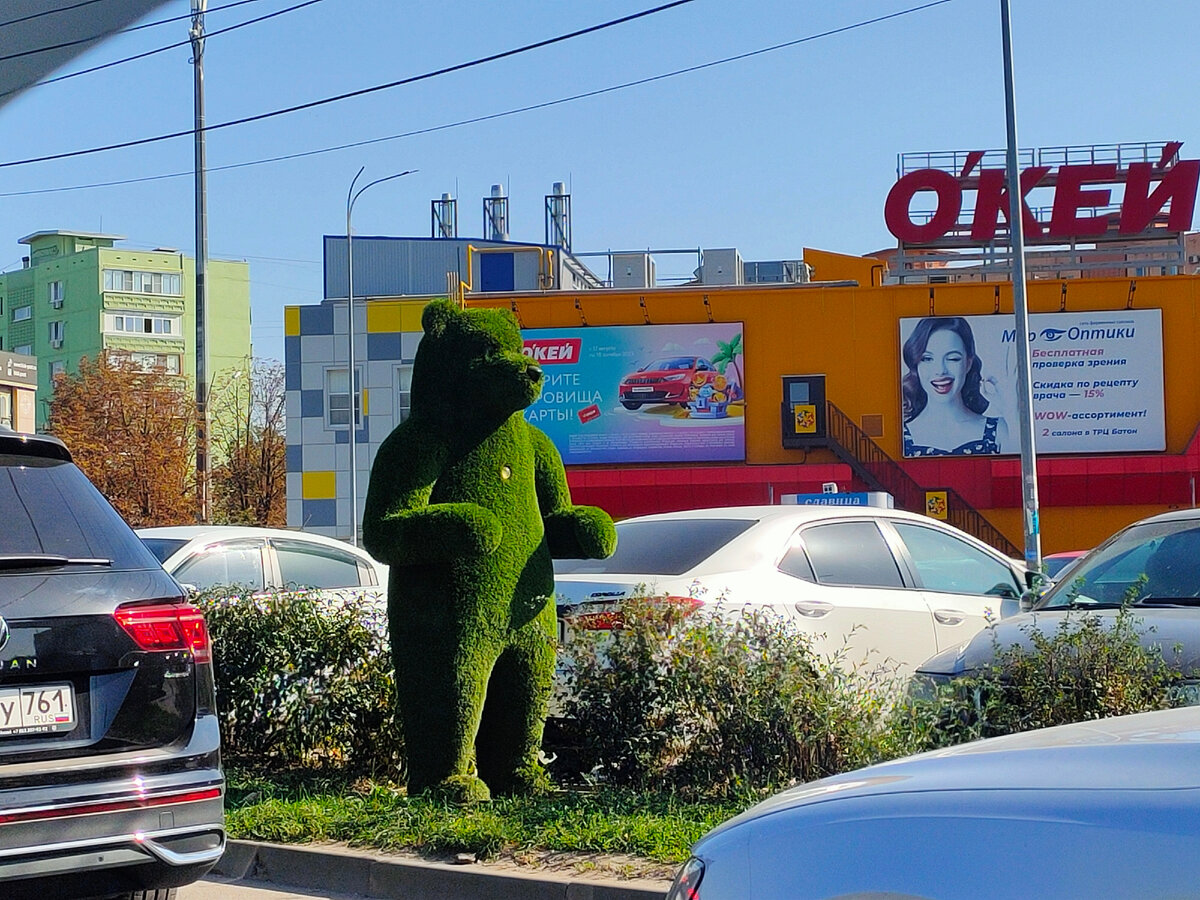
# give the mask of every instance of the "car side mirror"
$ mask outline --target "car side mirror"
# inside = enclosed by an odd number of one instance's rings
[[[1032,591],[1036,591],[1044,587],[1047,581],[1044,575],[1040,572],[1026,569],[1024,575],[1026,586]]]
[[[1027,591],[1019,598],[1019,609],[1022,613],[1031,611],[1039,595],[1033,591]]]
[[[180,582],[180,586],[183,590],[186,597],[190,599],[193,599],[199,595],[200,591],[199,587],[194,584]]]

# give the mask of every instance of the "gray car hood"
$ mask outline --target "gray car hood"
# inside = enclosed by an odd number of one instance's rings
[[[1077,622],[1085,616],[1092,616],[1111,621],[1119,614],[1119,610],[1056,609],[1052,610],[1037,610],[1004,619],[984,629],[965,644],[932,657],[918,668],[918,672],[955,676],[986,667],[993,661],[996,648],[1004,649],[1014,645],[1027,649],[1033,644],[1031,636],[1035,631],[1050,637],[1068,617]],[[1167,663],[1185,673],[1200,671],[1200,607],[1182,609],[1143,607],[1134,607],[1131,611],[1143,646],[1160,648]]]

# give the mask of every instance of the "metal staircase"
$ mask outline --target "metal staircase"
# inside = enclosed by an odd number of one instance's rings
[[[829,449],[857,475],[872,490],[891,493],[898,507],[915,512],[926,513],[926,490],[945,491],[947,498],[947,522],[989,544],[1009,556],[1020,560],[1024,553],[952,488],[925,488],[914,479],[847,415],[831,401],[827,401],[826,427]]]

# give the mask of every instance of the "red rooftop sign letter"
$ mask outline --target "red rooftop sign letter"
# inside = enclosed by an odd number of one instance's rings
[[[1020,174],[1025,237],[1033,243],[1065,243],[1075,240],[1162,238],[1168,233],[1182,233],[1191,227],[1200,175],[1200,160],[1178,160],[1179,142],[1167,142],[1158,162],[1141,161],[1122,166],[1115,162],[1028,166]],[[885,205],[885,219],[890,232],[905,245],[983,245],[996,238],[1002,216],[1007,224],[1010,202],[1004,169],[982,168],[975,172],[985,154],[979,150],[967,154],[961,173],[928,167],[906,173],[893,185]],[[1035,215],[1028,198],[1036,188],[1054,191],[1048,217]],[[922,193],[934,195],[934,210],[915,222],[910,209],[913,198]],[[967,191],[976,193],[972,218],[960,219]],[[1113,202],[1113,185],[1124,187],[1122,198]]]

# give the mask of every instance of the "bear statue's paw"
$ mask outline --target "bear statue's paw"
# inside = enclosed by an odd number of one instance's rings
[[[491,801],[491,794],[487,785],[478,777],[474,775],[455,775],[447,778],[437,784],[426,789],[425,794],[431,798],[456,805],[471,805]]]
[[[596,507],[580,506],[573,510],[576,539],[586,558],[606,558],[612,555],[616,547],[616,534],[611,518],[602,510]]]

